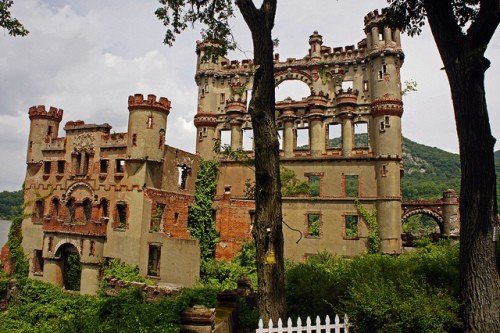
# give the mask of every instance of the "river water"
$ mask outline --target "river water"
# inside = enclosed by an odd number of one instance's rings
[[[10,229],[11,221],[9,220],[0,220],[0,249],[1,249],[8,239],[9,227]]]

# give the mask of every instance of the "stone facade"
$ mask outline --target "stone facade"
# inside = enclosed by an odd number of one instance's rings
[[[80,293],[94,293],[98,287],[100,262],[105,258],[118,258],[127,264],[138,265],[141,273],[156,281],[192,286],[199,275],[199,265],[200,255],[198,242],[191,239],[187,228],[188,207],[194,200],[194,190],[198,161],[197,156],[175,148],[165,145],[165,132],[171,105],[168,99],[150,95],[146,98],[138,94],[128,99],[129,116],[128,131],[124,133],[112,133],[110,124],[86,124],[82,121],[68,121],[64,127],[66,135],[59,138],[59,127],[64,111],[52,107],[47,111],[44,106],[35,106],[29,109],[29,116],[31,121],[27,157],[27,168],[24,197],[26,205],[23,223],[23,247],[30,263],[30,277],[44,280],[61,286],[65,285],[68,254],[78,254],[82,267]]]
[[[294,171],[298,178],[307,181],[320,189],[307,195],[283,197],[285,256],[294,260],[301,260],[324,249],[346,257],[366,251],[368,230],[355,205],[356,198],[368,209],[376,209],[382,243],[382,252],[397,253],[401,251],[401,193],[400,186],[402,151],[401,119],[403,111],[400,72],[404,57],[401,47],[399,30],[381,25],[385,12],[373,11],[364,18],[365,38],[355,45],[331,48],[323,45],[322,36],[315,31],[309,38],[310,49],[302,59],[289,58],[283,61],[275,54],[275,86],[287,80],[301,80],[309,89],[310,95],[298,101],[288,99],[276,103],[276,123],[280,139],[281,165]],[[207,49],[216,45],[200,41],[197,46],[198,56],[196,78],[198,89],[198,110],[194,120],[197,131],[197,153],[206,158],[214,157],[214,139],[234,150],[243,150],[250,159],[254,155],[249,143],[244,141],[251,137],[252,123],[246,106],[250,98],[254,72],[252,60],[238,61],[220,57],[215,61],[206,56]],[[251,227],[255,208],[253,202],[246,197],[244,184],[246,179],[253,180],[253,170],[244,163],[222,157],[214,208],[221,241],[217,249],[217,258],[231,258],[240,246],[243,239],[251,239]]]

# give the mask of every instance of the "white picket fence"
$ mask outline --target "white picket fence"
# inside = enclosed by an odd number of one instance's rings
[[[347,315],[344,315],[344,320],[342,324],[338,315],[336,315],[334,323],[331,323],[329,315],[327,315],[325,319],[325,323],[323,325],[318,315],[315,324],[313,325],[310,317],[307,317],[305,326],[303,326],[300,317],[297,320],[297,324],[294,328],[291,318],[289,318],[285,327],[283,327],[283,323],[281,319],[278,320],[277,327],[274,327],[273,321],[269,320],[267,327],[264,329],[264,324],[262,319],[259,320],[258,328],[256,329],[256,333],[302,333],[304,332],[309,333],[313,332],[320,333],[349,333],[349,323]]]

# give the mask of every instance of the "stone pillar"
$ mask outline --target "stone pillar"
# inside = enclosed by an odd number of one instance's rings
[[[95,264],[88,264],[82,263],[81,277],[80,288],[80,294],[84,295],[88,294],[89,295],[95,295],[99,287],[99,266]]]
[[[231,128],[231,149],[234,151],[242,148],[242,137],[241,122],[239,121],[233,120],[230,122]]]
[[[342,153],[344,157],[350,157],[352,153],[353,143],[353,122],[352,124],[353,114],[351,113],[348,113],[341,115],[342,123]]]
[[[294,151],[294,142],[293,123],[293,119],[288,119],[284,121],[283,140],[283,144],[284,156],[285,158],[289,158],[294,156],[293,149]]]
[[[325,141],[322,135],[322,117],[314,117],[310,119],[310,152],[312,157],[319,157],[324,151],[324,145]]]
[[[371,29],[372,37],[373,48],[377,48],[379,44],[379,30],[377,26],[375,25],[373,25]]]
[[[401,43],[400,30],[399,28],[396,28],[394,32],[394,41],[398,47],[401,47]]]
[[[59,287],[63,287],[63,277],[62,264],[61,259],[54,259],[44,258],[44,266],[43,279],[44,281],[55,285]]]
[[[442,208],[443,220],[443,234],[447,236],[458,236],[460,232],[459,204],[459,200],[457,194],[452,188],[448,190],[443,192],[443,199],[442,197],[443,204]]]
[[[392,42],[392,32],[390,27],[384,27],[383,33],[384,35],[384,40],[386,44]]]

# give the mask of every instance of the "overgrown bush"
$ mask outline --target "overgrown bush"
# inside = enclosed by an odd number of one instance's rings
[[[291,316],[321,316],[347,313],[351,322],[355,325],[354,332],[449,332],[461,326],[458,317],[459,306],[458,289],[458,244],[443,242],[436,245],[430,245],[413,253],[406,253],[400,256],[374,255],[364,255],[351,259],[344,259],[321,253],[302,264],[291,265],[286,273],[288,310]]]

